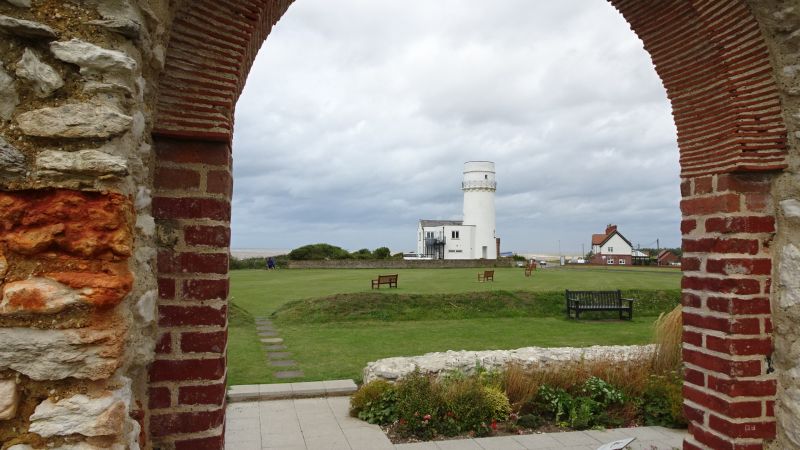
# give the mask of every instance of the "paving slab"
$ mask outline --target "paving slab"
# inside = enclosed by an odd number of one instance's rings
[[[314,382],[304,382],[292,383],[293,394],[295,398],[304,397],[311,397],[324,396],[326,392],[324,383],[320,381],[316,381]]]
[[[274,376],[279,379],[284,379],[301,378],[305,376],[302,370],[296,370],[294,371],[278,371],[274,373]]]
[[[326,390],[328,396],[345,395],[350,395],[356,392],[358,388],[354,381],[351,378],[346,380],[331,380],[323,381],[323,384]],[[348,402],[349,405],[349,399]]]
[[[278,337],[279,335],[280,334],[276,331],[272,330],[268,331],[258,331],[259,338],[260,337]]]
[[[563,446],[579,446],[590,445],[598,446],[603,444],[603,443],[582,431],[570,431],[572,432],[551,433],[552,437],[556,440]]]
[[[292,367],[297,366],[296,362],[292,360],[271,360],[270,362],[269,360],[269,365],[273,367]]]
[[[227,394],[229,401],[234,402],[239,402],[257,400],[260,398],[259,391],[259,385],[235,385],[229,387]]]
[[[272,345],[265,345],[263,346],[264,350],[269,351],[280,351],[285,350],[288,348],[284,345],[280,344],[276,344]]]
[[[289,352],[270,352],[268,353],[267,354],[267,358],[271,360],[278,360],[287,359],[291,357],[291,353]]]
[[[473,440],[483,449],[488,450],[525,450],[525,448],[511,436],[505,436],[501,437],[477,438]]]
[[[259,385],[259,389],[260,399],[274,399],[291,398],[292,394],[292,388],[290,383],[276,383],[272,384],[265,384]]]
[[[275,337],[273,338],[260,338],[260,342],[266,344],[283,344],[283,340],[284,339]]]
[[[561,445],[558,441],[553,438],[550,434],[532,434],[528,435],[524,435],[514,436],[513,439],[522,445],[525,449],[543,449],[557,447]]]

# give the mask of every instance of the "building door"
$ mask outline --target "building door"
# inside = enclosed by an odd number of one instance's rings
[[[487,246],[482,246],[482,259],[487,259]]]

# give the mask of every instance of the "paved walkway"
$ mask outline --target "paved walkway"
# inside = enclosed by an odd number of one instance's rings
[[[594,450],[602,444],[625,438],[637,437],[629,448],[635,450],[669,450],[681,448],[685,431],[654,427],[629,428],[598,431],[583,431],[516,436],[453,440],[422,443],[393,445],[378,426],[348,416],[349,397],[324,397],[277,400],[248,401],[232,403],[228,406],[226,424],[226,448],[240,450],[280,449],[285,450],[379,450],[383,449],[402,450],[460,450],[555,449]]]

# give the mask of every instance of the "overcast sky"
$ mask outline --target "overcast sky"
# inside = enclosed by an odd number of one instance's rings
[[[387,246],[396,251],[415,250],[418,219],[461,219],[463,194],[460,189],[464,161],[488,160],[496,162],[498,186],[496,197],[497,231],[502,240],[502,251],[557,253],[576,254],[589,249],[591,236],[613,222],[634,245],[680,246],[679,170],[675,128],[665,91],[642,44],[623,19],[606,1],[454,0],[297,0],[273,30],[258,56],[237,106],[234,146],[233,248],[291,248],[322,241],[352,250]]]

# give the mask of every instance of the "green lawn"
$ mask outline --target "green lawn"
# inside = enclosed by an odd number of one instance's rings
[[[568,321],[559,314],[552,316],[525,317],[523,308],[523,314],[519,317],[492,317],[484,311],[479,318],[466,318],[456,315],[457,319],[424,320],[424,315],[415,309],[411,320],[400,320],[404,311],[388,316],[388,320],[373,320],[374,313],[329,323],[295,318],[291,320],[276,319],[275,323],[288,348],[306,375],[305,380],[341,378],[359,378],[366,362],[385,357],[423,354],[430,351],[504,349],[528,346],[578,346],[647,343],[650,339],[653,316],[636,316],[632,322],[604,321]],[[628,268],[583,267],[579,268],[553,268],[536,271],[532,277],[523,277],[523,269],[497,268],[494,283],[478,283],[475,269],[337,270],[231,271],[232,304],[229,337],[229,384],[247,384],[275,382],[259,344],[253,321],[253,317],[266,317],[293,300],[324,297],[334,294],[370,292],[370,279],[381,273],[399,273],[399,289],[380,289],[382,293],[406,295],[460,293],[494,291],[527,291],[551,294],[541,296],[557,302],[553,292],[574,289],[677,290],[680,285],[680,272],[672,270]],[[437,312],[431,307],[431,317],[450,317]]]

